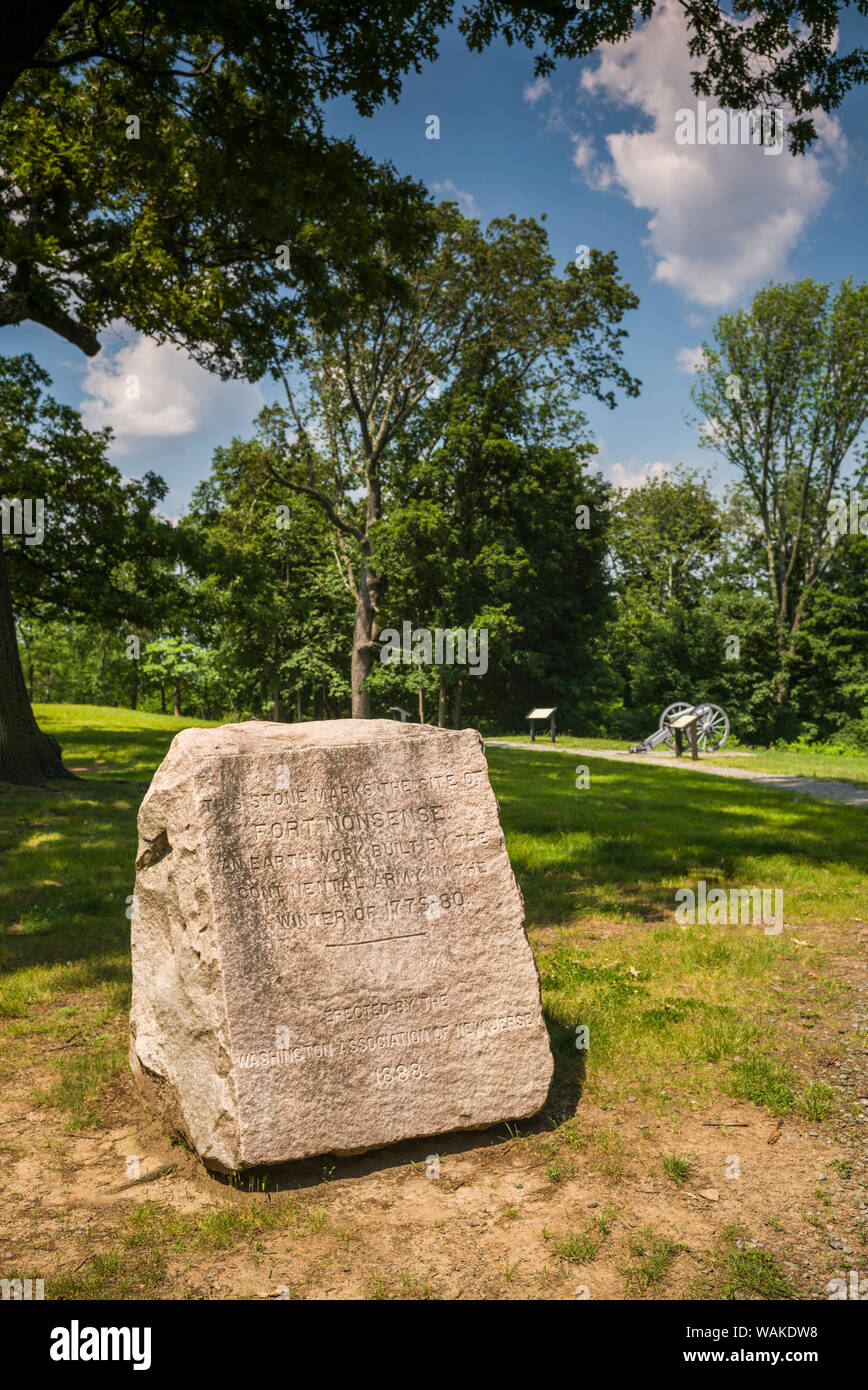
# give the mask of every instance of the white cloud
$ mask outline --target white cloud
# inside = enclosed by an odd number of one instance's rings
[[[770,156],[757,146],[707,146],[675,144],[676,112],[698,104],[690,86],[690,68],[696,64],[687,51],[682,10],[664,2],[626,44],[600,46],[598,66],[583,73],[580,82],[586,96],[642,112],[635,128],[607,135],[608,165],[587,167],[586,178],[592,188],[618,187],[635,207],[650,210],[648,243],[656,261],[654,278],[677,289],[697,303],[716,309],[730,304],[769,278],[784,274],[788,256],[833,190],[825,177],[826,155],[843,160],[847,145],[835,119],[819,121],[821,152],[794,158],[786,152]]]
[[[466,217],[478,217],[478,212],[473,194],[459,190],[451,179],[440,182],[434,182],[431,186],[434,192],[444,198],[458,203],[461,211]]]
[[[635,462],[625,463],[615,463],[610,466],[609,475],[610,481],[618,487],[632,489],[642,486],[650,477],[665,477],[671,472],[671,465],[658,461],[650,463],[640,464]]]
[[[677,369],[681,372],[691,374],[697,372],[701,366],[705,364],[705,358],[701,346],[694,347],[683,347],[677,350],[676,355]]]
[[[587,169],[591,164],[594,154],[593,141],[589,138],[578,135],[572,135],[573,147],[572,164],[579,169]]]
[[[153,340],[133,334],[121,326],[121,345],[112,347],[110,339],[97,358],[89,362],[83,380],[84,395],[80,407],[85,427],[94,429],[110,425],[115,434],[111,453],[122,458],[139,453],[161,440],[176,440],[202,433],[225,432],[228,440],[232,432],[250,428],[253,418],[265,402],[259,387],[244,381],[222,381],[195,363],[187,353],[171,344],[157,345]]]
[[[543,77],[539,77],[532,83],[525,85],[523,92],[524,100],[528,102],[532,105],[535,105],[543,95],[548,94],[551,90],[550,84],[547,78]]]

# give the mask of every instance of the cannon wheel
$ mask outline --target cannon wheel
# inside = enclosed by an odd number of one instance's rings
[[[730,732],[730,723],[725,710],[715,705],[709,704],[700,716],[698,728],[698,746],[703,751],[712,753],[720,750],[727,742]]]
[[[663,728],[667,720],[692,708],[691,702],[677,701],[666,707],[661,714],[659,723],[659,727]],[[664,746],[670,748],[674,748],[675,742],[675,735],[671,731],[668,736],[664,741]]]

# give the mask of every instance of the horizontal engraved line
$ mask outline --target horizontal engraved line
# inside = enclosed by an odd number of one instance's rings
[[[376,943],[424,936],[428,934],[427,932],[420,932],[380,938],[366,939],[357,941],[338,943],[324,943],[327,949],[329,948],[348,947],[363,944],[376,944]]]

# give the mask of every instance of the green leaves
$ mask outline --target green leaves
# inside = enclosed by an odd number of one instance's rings
[[[5,286],[0,295],[0,322],[37,321],[93,356],[101,329],[117,317],[155,338],[184,342],[200,363],[224,375],[262,376],[277,338],[291,346],[305,303],[323,315],[337,312],[325,267],[342,268],[348,280],[368,285],[377,274],[373,250],[379,243],[409,245],[418,230],[414,208],[427,201],[422,187],[363,156],[352,142],[325,137],[319,103],[342,90],[355,91],[363,109],[377,103],[414,52],[403,7],[361,27],[350,49],[351,26],[330,6],[293,7],[292,13],[254,2],[215,6],[128,4],[110,8],[80,0],[6,100],[0,144],[0,257]],[[289,268],[275,264],[278,245],[292,248]],[[322,20],[319,35],[305,26]],[[392,33],[405,41],[389,49]]]
[[[45,394],[49,379],[29,354],[0,360],[0,496],[43,499],[45,513],[44,540],[32,546],[16,535],[3,538],[15,610],[21,616],[42,618],[73,614],[115,621],[121,618],[140,622],[155,621],[165,601],[164,573],[174,557],[173,528],[153,515],[153,508],[166,494],[165,483],[150,471],[142,480],[125,481],[105,457],[110,432],[85,430],[76,411]]]
[[[722,316],[715,326],[712,344],[703,344],[706,359],[691,395],[706,417],[700,444],[721,454],[740,473],[760,529],[768,590],[778,624],[779,703],[786,704],[797,652],[798,637],[813,595],[842,541],[830,530],[830,504],[842,490],[861,484],[866,475],[864,431],[868,413],[868,288],[845,279],[833,299],[828,286],[807,280],[783,285],[770,284],[756,295],[750,309]]]

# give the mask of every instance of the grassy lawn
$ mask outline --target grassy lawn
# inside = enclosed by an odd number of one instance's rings
[[[846,1005],[853,987],[840,960],[864,957],[857,910],[868,883],[868,841],[860,808],[799,800],[772,789],[684,771],[590,759],[590,787],[575,788],[575,757],[564,751],[488,749],[509,855],[524,895],[557,1069],[543,1132],[514,1137],[538,1154],[553,1194],[570,1181],[577,1163],[594,1163],[594,1171],[617,1185],[635,1167],[616,1117],[633,1106],[664,1119],[674,1136],[691,1113],[731,1114],[733,1103],[755,1105],[772,1122],[786,1117],[846,1145],[847,1105],[825,1079],[834,1047],[825,1023]],[[147,782],[178,729],[192,722],[120,710],[48,705],[36,710],[41,726],[60,738],[69,767],[87,769],[78,781],[39,790],[0,786],[0,1081],[15,1080],[19,1093],[57,1118],[68,1135],[98,1133],[125,1104],[129,958],[128,900],[133,888],[136,813]],[[261,1220],[190,1215],[150,1207],[125,1213],[112,1238],[127,1254],[96,1252],[78,1281],[57,1282],[57,1296],[130,1296],[126,1288],[151,1286],[180,1242],[204,1250],[218,1229],[228,1246],[253,1249],[263,1233]],[[767,936],[760,926],[677,925],[674,892],[701,879],[710,886],[782,889],[784,929]],[[762,1297],[788,1297],[778,1270],[743,1250],[734,1227],[709,1250],[695,1297],[729,1296],[721,1289],[757,1287]],[[666,1232],[641,1228],[625,1246],[621,1297],[654,1297],[681,1256]],[[605,1208],[589,1223],[544,1238],[557,1269],[612,1245]],[[694,1159],[674,1147],[666,1165],[654,1158],[654,1172],[675,1194],[690,1180]],[[422,1275],[391,1282],[377,1274],[366,1297],[421,1296]],[[294,1205],[280,1220],[311,1235],[307,1207]],[[612,1116],[613,1128],[591,1126],[585,1117],[589,1105]],[[588,1029],[588,1047],[576,1048],[577,1027]]]
[[[775,1006],[774,1024],[767,1022],[769,997],[787,975],[803,970],[806,948],[797,929],[800,923],[847,920],[868,882],[868,845],[859,808],[804,803],[775,790],[684,772],[675,785],[665,769],[590,761],[590,787],[576,790],[572,755],[491,748],[488,755],[511,860],[525,897],[530,934],[536,947],[550,1028],[565,1060],[574,1048],[575,1025],[586,1024],[592,1032],[584,1084],[590,1094],[659,1096],[661,1071],[667,1072],[668,1101],[708,1099],[712,1094],[748,1094],[771,1110],[822,1109],[828,1101],[806,1075],[799,1078],[803,1013],[821,1014],[841,985],[819,975],[805,984],[814,1004],[806,1011],[801,996]],[[674,918],[676,889],[700,881],[727,889],[752,886],[782,889],[785,927],[778,936],[751,925],[679,927]],[[811,948],[812,970],[821,957]]]
[[[61,740],[67,767],[80,773],[79,780],[47,789],[29,789],[0,784],[0,1014],[10,1038],[37,1037],[47,1049],[64,1046],[52,1063],[53,1081],[41,1094],[65,1109],[70,1128],[97,1123],[102,1092],[126,1064],[126,1020],[130,995],[128,902],[133,890],[137,811],[147,784],[178,729],[197,722],[117,709],[51,704],[34,708],[41,727]],[[6,1063],[0,1062],[0,1080],[14,1069],[12,1053],[6,1048]]]
[[[34,714],[41,729],[57,738],[63,748],[65,765],[72,771],[88,778],[105,777],[114,780],[142,780],[148,782],[165,754],[175,734],[185,727],[215,727],[211,722],[116,708],[65,704],[35,704]]]
[[[868,753],[833,753],[808,749],[781,749],[742,746],[731,739],[719,755],[701,754],[701,760],[722,767],[728,766],[771,774],[846,781],[861,785],[868,785]],[[573,748],[627,752],[631,741],[559,734],[556,747],[568,751]],[[530,734],[509,734],[496,736],[506,741],[531,745]],[[537,745],[552,748],[547,735],[537,734]],[[654,749],[654,756],[666,754],[666,748]]]

